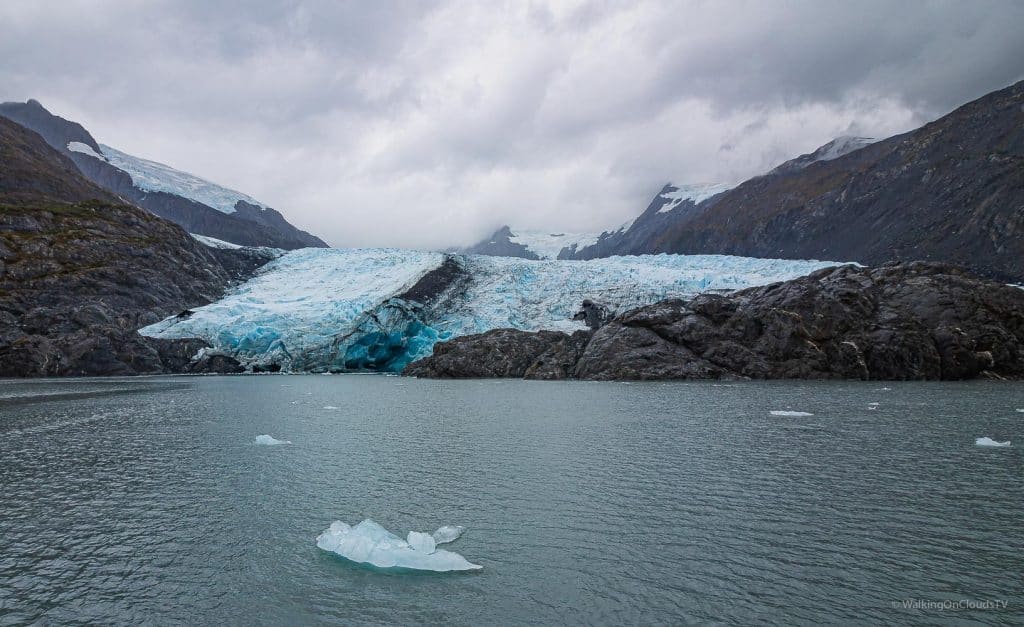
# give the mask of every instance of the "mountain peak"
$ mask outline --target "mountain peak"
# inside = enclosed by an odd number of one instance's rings
[[[877,139],[865,137],[844,135],[835,138],[811,152],[787,161],[770,171],[769,174],[792,173],[803,169],[814,163],[833,160],[877,142]]]

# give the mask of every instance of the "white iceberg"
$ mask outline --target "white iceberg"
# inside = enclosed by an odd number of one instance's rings
[[[434,532],[433,537],[436,544],[442,544],[452,542],[461,536],[465,529],[463,526],[446,526],[441,527]]]
[[[773,416],[801,417],[804,416],[813,416],[814,414],[807,412],[800,411],[778,410],[773,410],[768,413]]]
[[[436,544],[434,537],[430,534],[422,532],[410,531],[407,536],[407,544],[414,550],[426,554],[433,554],[436,550]]]
[[[418,532],[410,532],[407,540],[403,540],[370,519],[366,519],[353,527],[341,521],[336,521],[316,538],[317,546],[323,550],[332,552],[354,562],[368,564],[381,568],[398,568],[441,572],[479,570],[482,566],[471,563],[459,554],[436,548],[436,537],[447,538],[453,534],[448,530],[458,529],[453,538],[461,534],[462,527],[441,527],[434,535]]]
[[[1024,413],[1024,408],[1019,408],[1015,410],[1017,411],[1016,412]]]
[[[255,444],[269,446],[287,444],[291,444],[290,441],[279,440],[267,434],[263,434],[256,437]]]
[[[980,437],[976,439],[975,443],[977,446],[1000,447],[1011,447],[1011,441],[999,442],[994,440],[988,437]]]

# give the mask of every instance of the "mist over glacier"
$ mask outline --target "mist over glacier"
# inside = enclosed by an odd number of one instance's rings
[[[304,249],[288,253],[266,265],[255,277],[233,289],[219,301],[141,329],[141,334],[161,338],[200,338],[212,345],[210,351],[228,354],[249,367],[276,365],[287,371],[366,371],[399,372],[409,363],[430,354],[436,342],[498,328],[571,331],[585,329],[583,322],[572,319],[584,299],[590,299],[620,311],[675,297],[685,297],[707,291],[734,290],[798,277],[836,262],[762,259],[712,255],[653,255],[605,258],[587,261],[530,260],[392,249]]]

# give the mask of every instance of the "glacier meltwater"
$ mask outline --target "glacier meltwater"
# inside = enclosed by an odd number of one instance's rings
[[[583,261],[532,260],[390,249],[304,249],[290,252],[264,266],[255,277],[231,290],[224,298],[184,316],[174,316],[140,330],[143,335],[164,338],[201,338],[211,345],[210,351],[231,355],[247,366],[279,366],[282,370],[315,372],[364,371],[398,372],[412,361],[430,354],[436,341],[500,328],[573,331],[586,328],[572,317],[586,298],[622,311],[672,297],[688,297],[700,292],[732,290],[799,277],[836,262],[761,259],[711,255],[655,255],[616,257]]]

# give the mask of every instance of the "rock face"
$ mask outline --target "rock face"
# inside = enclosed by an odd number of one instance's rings
[[[690,300],[667,300],[620,315],[591,334],[533,333],[505,330],[465,337],[435,347],[433,356],[410,365],[404,375],[447,378],[480,377],[573,378],[601,380],[636,379],[798,378],[803,379],[948,380],[980,377],[1024,379],[1024,290],[979,279],[948,265],[918,262],[870,269],[854,266],[825,269],[795,280],[740,291],[727,296],[704,294]]]
[[[659,197],[628,230],[605,235],[597,244],[579,251],[577,258],[649,253],[722,254],[770,258],[850,260],[874,266],[895,261],[935,261],[961,265],[980,275],[1010,282],[1021,282],[1024,273],[1024,81],[982,97],[917,130],[874,143],[862,138],[842,138],[841,144],[832,143],[697,204],[662,214]]]
[[[218,298],[233,277],[208,249],[177,226],[137,207],[127,205],[82,177],[68,158],[49,147],[39,135],[0,117],[0,376],[111,375],[182,371],[205,343],[194,340],[153,340],[139,336],[135,329],[171,314]]]
[[[103,149],[85,128],[78,123],[66,120],[49,112],[38,101],[30,100],[25,103],[10,102],[0,104],[0,117],[5,117],[41,135],[51,147],[70,159],[85,177],[100,187],[125,200],[178,224],[190,232],[208,236],[245,246],[263,246],[287,249],[307,247],[328,247],[322,240],[293,226],[277,210],[257,206],[241,200],[235,204],[233,213],[225,213],[207,205],[174,193],[141,189],[128,173],[105,160],[82,152],[69,150],[68,145],[73,142],[86,146],[95,155],[103,156]]]
[[[554,331],[529,332],[510,329],[496,329],[482,334],[466,336],[435,345],[432,356],[410,364],[402,373],[406,375],[428,378],[506,378],[565,379],[573,376],[575,367],[587,342],[588,334],[582,330],[571,335]]]

